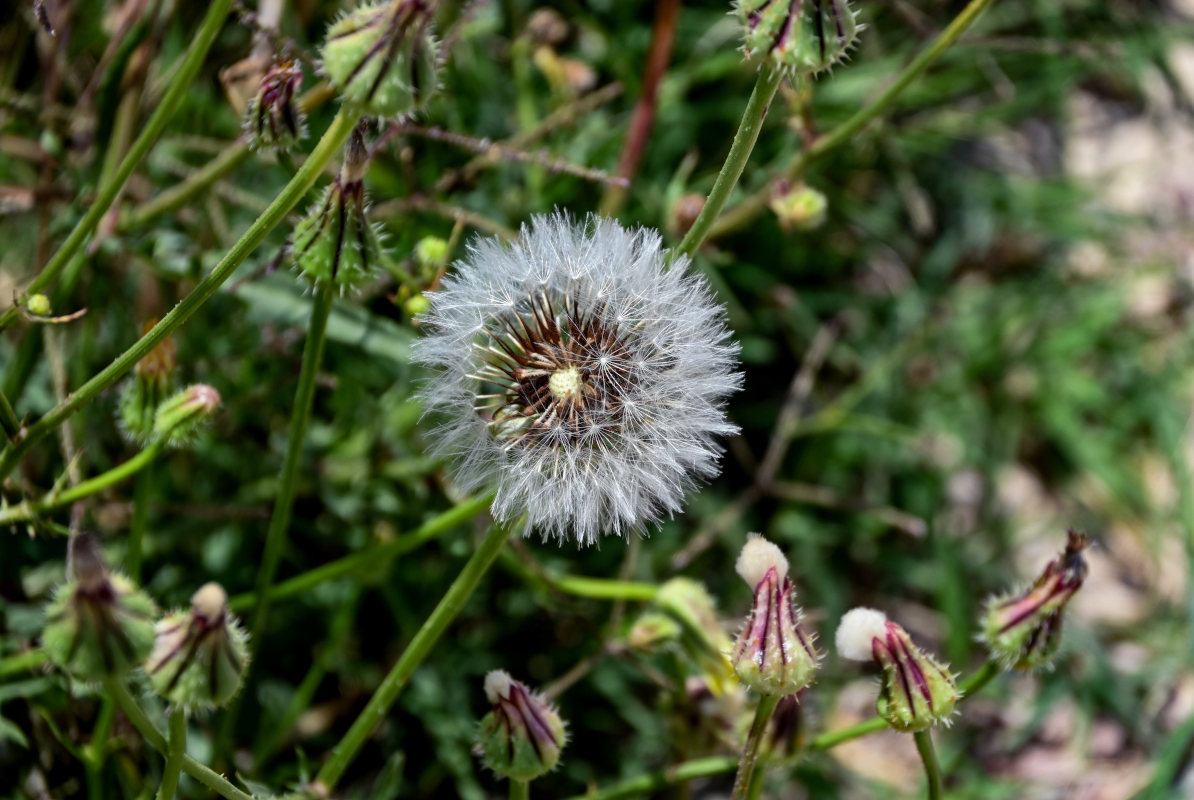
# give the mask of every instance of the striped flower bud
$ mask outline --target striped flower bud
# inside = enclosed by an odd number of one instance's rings
[[[158,623],[152,652],[144,664],[155,691],[177,706],[192,711],[222,706],[239,691],[248,662],[248,635],[227,608],[227,595],[218,583],[207,583],[192,595],[191,608],[172,613]]]
[[[273,150],[286,151],[292,149],[306,135],[305,116],[296,103],[296,94],[302,82],[302,70],[295,60],[284,60],[274,64],[262,79],[256,95],[250,100],[246,109],[243,126],[247,134],[250,148],[254,150]]]
[[[814,682],[820,656],[814,646],[813,637],[805,634],[800,627],[802,612],[795,604],[794,586],[788,575],[788,562],[777,546],[757,534],[750,534],[736,564],[736,571],[754,590],[753,607],[737,639],[732,652],[734,669],[743,683],[762,694],[780,696],[794,694]]]
[[[209,421],[219,407],[221,401],[219,393],[211,386],[204,384],[198,384],[189,386],[166,400],[159,405],[154,418],[153,440],[163,442],[170,447],[181,447],[191,442],[205,423]]]
[[[748,57],[763,56],[774,66],[797,76],[814,75],[829,68],[845,58],[856,39],[859,27],[847,0],[738,0],[736,10],[744,31],[744,48]]]
[[[312,282],[329,282],[344,290],[358,286],[369,277],[372,267],[380,261],[381,251],[379,236],[366,217],[367,203],[363,180],[369,165],[368,147],[359,126],[351,136],[345,150],[345,157],[340,173],[306,217],[297,224],[293,237],[293,251],[297,266]]]
[[[175,390],[177,367],[176,347],[171,337],[166,337],[135,365],[132,378],[126,383],[121,393],[118,408],[118,414],[121,431],[129,441],[144,445],[154,438],[155,419],[158,408]],[[144,324],[143,333],[147,332],[156,325],[157,319],[151,319]]]
[[[82,680],[97,680],[105,676],[122,676],[143,660],[153,646],[155,621],[158,612],[153,600],[126,577],[111,572],[104,561],[96,538],[89,533],[77,533],[71,537],[68,547],[67,582],[57,589],[46,611],[43,646],[51,661]]]
[[[529,781],[551,770],[558,764],[561,751],[566,742],[565,726],[556,709],[522,683],[513,679],[505,671],[497,670],[486,674],[484,688],[493,710],[480,721],[478,748],[486,765],[497,774],[512,780]]]
[[[923,731],[940,722],[948,725],[955,705],[960,696],[953,677],[946,666],[916,646],[901,626],[888,620],[882,612],[867,608],[854,608],[843,617],[836,634],[837,649],[844,658],[861,661],[873,660],[882,668],[883,674],[876,710],[892,727],[905,732]]]
[[[1033,669],[1049,665],[1058,650],[1061,639],[1063,612],[1069,601],[1081,587],[1087,572],[1087,565],[1082,554],[1090,545],[1090,540],[1083,534],[1069,530],[1065,548],[1058,557],[1048,563],[1040,577],[1024,591],[994,597],[988,600],[982,626],[982,638],[986,643],[993,658],[1006,668]]]
[[[432,33],[431,4],[422,0],[397,0],[356,9],[330,27],[322,52],[324,70],[333,84],[340,89],[346,101],[359,104],[369,113],[384,117],[391,117],[409,113],[423,106],[437,87],[438,45]]]

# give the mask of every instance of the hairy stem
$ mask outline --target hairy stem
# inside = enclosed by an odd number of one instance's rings
[[[754,772],[759,760],[762,742],[769,721],[780,697],[771,695],[760,696],[755,715],[738,768],[732,791],[732,800],[745,800],[748,796]]]
[[[229,12],[232,0],[212,0],[207,12],[194,37],[171,83],[139,135],[110,179],[103,183],[87,210],[55,254],[24,291],[25,295],[39,292],[48,286],[66,266],[92,233],[129,178],[149,152],[185,97]],[[0,330],[7,328],[20,313],[15,305],[0,314]]]
[[[181,709],[175,709],[170,712],[168,721],[169,733],[167,758],[156,800],[172,800],[175,796],[186,746],[186,721],[185,712]]]
[[[335,746],[330,757],[316,777],[315,782],[319,790],[330,794],[362,746],[399,696],[416,668],[423,662],[438,640],[458,614],[503,547],[509,535],[504,525],[494,523],[436,607],[421,627],[340,742]]]
[[[798,155],[784,171],[784,178],[790,182],[796,182],[811,164],[848,141],[865,126],[888,110],[897,98],[931,65],[954,44],[993,0],[972,0],[947,28],[900,73],[889,87],[874,100],[831,131],[820,137]],[[712,226],[709,235],[715,238],[744,227],[751,219],[766,208],[771,196],[771,188],[768,184],[728,212]]]
[[[726,159],[698,217],[677,248],[679,254],[693,256],[705,240],[740,177],[761,130],[765,115],[782,79],[782,71],[765,64],[760,71]]]
[[[177,328],[211,297],[265,238],[303,198],[352,132],[359,118],[359,112],[342,107],[314,150],[291,180],[205,279],[199,284],[146,334],[131,347],[67,397],[28,429],[24,438],[8,445],[0,456],[0,480],[7,476],[30,448],[128,371],[163,339]]]
[[[914,732],[916,746],[924,766],[927,780],[927,797],[931,800],[942,800],[942,776],[929,730]]]

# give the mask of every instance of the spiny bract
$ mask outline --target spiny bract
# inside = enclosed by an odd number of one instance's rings
[[[675,257],[669,268],[658,233],[644,229],[628,230],[613,221],[592,217],[578,224],[565,214],[536,217],[511,247],[493,238],[478,240],[430,299],[430,310],[421,320],[427,335],[416,344],[415,359],[438,370],[422,394],[428,411],[441,412],[446,420],[432,438],[439,453],[450,455],[456,481],[463,490],[495,489],[494,515],[509,523],[525,515],[524,530],[590,545],[602,534],[624,535],[681,509],[685,490],[717,473],[720,450],[715,438],[736,432],[722,410],[726,398],[741,385],[736,368],[737,346],[730,341],[722,310],[703,277],[690,273],[688,259]]]

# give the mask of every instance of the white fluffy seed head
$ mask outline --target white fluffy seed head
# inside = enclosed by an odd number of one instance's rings
[[[736,563],[736,571],[752,589],[762,581],[769,569],[776,568],[778,576],[781,580],[788,575],[789,563],[778,546],[756,533],[750,533]]]
[[[885,636],[887,618],[883,612],[871,608],[859,607],[851,610],[844,615],[837,630],[835,640],[838,653],[845,658],[858,661],[870,661],[873,657],[872,641]]]
[[[484,681],[484,690],[490,703],[494,705],[498,703],[499,698],[504,698],[509,696],[511,687],[513,680],[509,673],[503,670],[493,670],[486,674]]]
[[[593,216],[580,223],[560,213],[533,218],[512,245],[493,238],[475,240],[435,293],[428,293],[429,310],[420,319],[424,334],[414,346],[414,360],[434,370],[421,395],[426,410],[443,420],[430,437],[434,453],[447,457],[452,476],[462,492],[496,491],[492,511],[498,520],[563,541],[592,545],[602,535],[627,535],[682,510],[686,492],[720,472],[721,438],[737,431],[724,417],[725,399],[740,387],[736,345],[730,341],[724,311],[703,277],[690,271],[688,259],[678,256],[669,265],[659,234]]]

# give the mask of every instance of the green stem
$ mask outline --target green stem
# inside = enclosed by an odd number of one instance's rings
[[[975,673],[960,683],[958,687],[961,694],[962,700],[978,692],[992,680],[1003,672],[1003,668],[994,661],[988,661]]]
[[[148,506],[152,495],[153,471],[145,471],[138,476],[134,489],[132,517],[130,523],[125,566],[128,576],[135,582],[139,583],[142,559],[142,547],[148,519]]]
[[[509,796],[510,800],[529,800],[529,781],[514,780],[512,778],[509,782]]]
[[[279,478],[279,487],[266,537],[263,556],[256,584],[256,600],[251,630],[259,641],[264,634],[270,596],[270,589],[285,542],[293,507],[304,440],[311,414],[317,377],[323,354],[328,321],[334,296],[334,285],[328,281],[317,284],[292,412],[287,448]]]
[[[132,724],[150,746],[162,753],[167,753],[168,749],[167,739],[155,726],[131,694],[122,680],[115,678],[108,678],[105,683],[108,692]],[[237,788],[219,774],[184,753],[182,757],[182,770],[213,791],[228,800],[254,800],[251,796]]]
[[[556,575],[548,573],[547,578],[553,587],[565,593],[586,598],[610,600],[636,600],[649,601],[654,599],[658,593],[659,588],[657,584],[568,575]]]
[[[784,178],[790,182],[798,180],[810,165],[849,140],[871,121],[883,114],[912,83],[947,50],[954,44],[993,0],[972,0],[950,25],[901,72],[890,86],[874,100],[800,153],[784,172]],[[741,228],[751,219],[767,207],[772,191],[769,184],[756,192],[717,221],[708,233],[715,238]]]
[[[692,257],[704,241],[738,181],[759,135],[768,107],[783,77],[782,71],[765,64],[760,71],[726,159],[698,217],[677,248],[678,253]]]
[[[209,50],[229,13],[232,0],[213,0],[182,61],[171,83],[137,138],[111,178],[102,185],[83,216],[54,255],[24,291],[25,295],[40,292],[54,280],[92,233],[127,181],[149,152],[185,98]],[[0,315],[0,332],[8,327],[19,313],[15,304]]]
[[[6,448],[0,456],[0,481],[8,475],[25,452],[123,375],[207,301],[265,238],[303,198],[347,139],[359,120],[359,112],[342,107],[332,123],[298,172],[205,279],[201,282],[145,335],[100,372],[87,381],[28,429],[24,438]]]
[[[859,723],[841,729],[820,734],[811,741],[806,749],[810,751],[828,750],[844,742],[872,733],[887,729],[889,726],[885,719],[876,716]]]
[[[335,746],[330,757],[316,777],[315,783],[318,790],[329,795],[365,742],[399,696],[416,668],[422,663],[448,626],[455,618],[501,550],[509,534],[503,525],[494,523],[429,617],[425,621],[341,741]]]
[[[0,679],[12,674],[35,671],[43,666],[48,660],[44,650],[31,650],[11,655],[0,659]]]
[[[40,498],[23,502],[0,512],[0,525],[10,525],[34,519],[43,512],[71,504],[79,500],[102,491],[123,481],[144,468],[154,460],[164,446],[160,442],[149,445],[135,456],[112,469],[60,492],[52,492]]]
[[[493,499],[493,494],[486,494],[465,501],[433,518],[409,534],[367,547],[359,551],[303,573],[271,587],[269,591],[270,602],[303,593],[321,583],[348,576],[363,571],[376,568],[390,558],[409,552],[470,519],[490,506]],[[229,608],[235,611],[243,611],[256,605],[257,593],[245,593],[232,597],[229,601]]]
[[[170,712],[168,721],[169,733],[167,758],[156,800],[172,800],[175,796],[186,746],[186,721],[185,712],[181,709],[176,709]]]
[[[0,425],[8,439],[15,439],[19,432],[21,427],[19,418],[16,416],[15,411],[3,391],[0,391]]]
[[[927,782],[927,795],[929,800],[942,800],[942,776],[929,730],[914,732],[916,746],[924,766]]]
[[[748,796],[754,772],[759,760],[762,742],[769,721],[780,697],[763,694],[760,698],[753,721],[738,768],[733,787],[731,800],[745,800]]]

